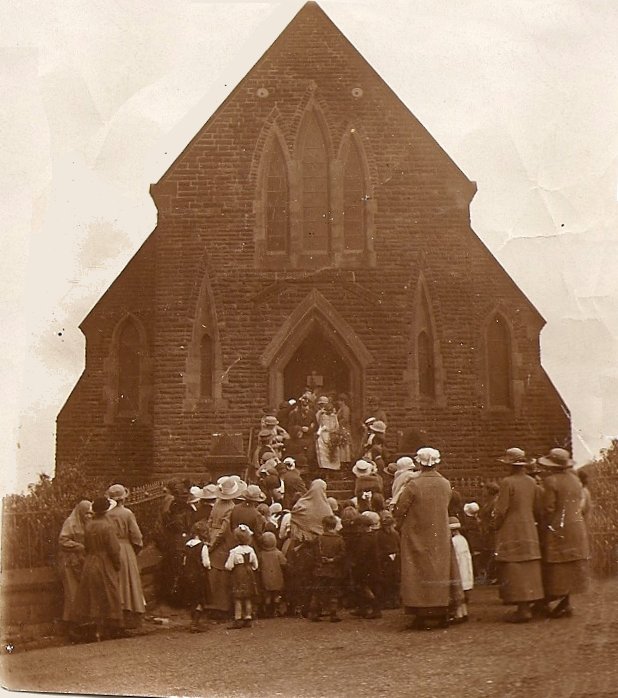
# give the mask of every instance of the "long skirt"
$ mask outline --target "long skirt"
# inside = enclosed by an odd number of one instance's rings
[[[209,571],[208,575],[210,590],[210,597],[205,607],[211,610],[223,612],[230,612],[232,608],[231,583],[231,578],[230,573],[226,570],[213,567]]]
[[[517,562],[498,562],[498,573],[500,597],[505,604],[516,604],[530,602],[544,598],[543,580],[540,560],[532,560]]]
[[[120,623],[122,619],[122,611],[120,597],[119,575],[106,554],[93,554],[86,557],[80,582],[70,620],[80,623],[92,622],[103,623]]]
[[[70,621],[72,611],[79,586],[84,562],[84,554],[61,551],[58,556],[58,564],[64,592],[63,621]]]
[[[543,567],[543,578],[545,589],[545,594],[548,599],[560,598],[569,594],[575,594],[587,591],[589,584],[588,560],[577,560],[573,561],[556,563],[546,563]]]
[[[123,611],[128,611],[143,614],[145,611],[145,602],[143,593],[139,568],[135,552],[129,540],[125,539],[119,539],[120,547],[120,594],[122,607]]]

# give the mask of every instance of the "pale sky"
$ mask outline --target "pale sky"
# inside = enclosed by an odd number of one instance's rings
[[[207,3],[173,0],[19,0],[0,9],[3,111],[0,117],[3,162],[0,178],[6,244],[1,255],[3,327],[3,471],[8,489],[21,489],[41,471],[53,473],[55,418],[84,368],[84,339],[77,326],[155,226],[156,212],[148,190],[304,3],[300,1]],[[581,0],[541,3],[531,0],[405,0],[326,1],[319,4],[479,189],[472,205],[472,227],[548,321],[541,338],[544,366],[572,412],[575,456],[581,464],[594,455],[618,429],[618,4]]]

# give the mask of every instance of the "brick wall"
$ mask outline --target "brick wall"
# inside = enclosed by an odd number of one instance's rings
[[[192,141],[152,191],[159,213],[158,229],[83,324],[88,340],[87,369],[59,419],[58,463],[80,457],[92,464],[111,459],[101,451],[111,449],[112,461],[159,475],[203,469],[213,431],[247,431],[271,400],[268,370],[260,360],[272,337],[314,289],[326,299],[373,358],[363,372],[363,395],[355,396],[359,412],[367,395],[378,395],[388,414],[392,446],[398,432],[411,425],[425,428],[432,443],[443,450],[448,466],[473,472],[492,471],[496,454],[516,443],[537,452],[569,441],[569,419],[539,363],[539,333],[544,322],[470,228],[469,206],[475,187],[316,5],[308,3]],[[342,139],[354,128],[364,151],[370,182],[374,254],[341,261],[335,258],[263,260],[256,245],[260,224],[259,160],[274,123],[293,162],[299,129],[307,109],[316,108],[326,129],[331,161],[336,161]],[[101,425],[102,368],[114,323],[125,305],[144,317],[152,352],[152,425]],[[486,408],[483,328],[494,309],[502,312],[512,330],[516,409],[500,412]],[[440,349],[443,392],[438,402],[419,398],[411,387],[410,368],[418,282],[424,277]],[[222,380],[216,400],[187,402],[187,355],[200,324],[216,327]],[[333,211],[333,227],[340,224],[338,211]],[[264,98],[257,95],[261,87],[269,92]],[[351,92],[360,86],[362,97]]]

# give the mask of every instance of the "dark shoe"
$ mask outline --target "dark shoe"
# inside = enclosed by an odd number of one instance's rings
[[[343,620],[336,614],[330,616],[330,622],[333,623],[340,622]]]
[[[573,616],[573,612],[572,607],[568,606],[561,608],[557,608],[549,612],[548,616],[553,619],[562,618],[569,618]]]
[[[522,623],[529,622],[532,618],[532,613],[523,613],[519,611],[508,612],[504,617],[504,621],[511,623]]]
[[[239,629],[243,628],[243,621],[241,620],[234,620],[232,624],[226,627],[229,629]]]
[[[251,627],[252,623],[252,618],[246,618],[248,619],[244,619],[242,623],[242,627]]]

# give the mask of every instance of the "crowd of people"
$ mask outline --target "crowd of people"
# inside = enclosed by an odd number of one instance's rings
[[[248,628],[256,617],[288,616],[339,622],[344,611],[366,619],[380,618],[383,609],[402,608],[413,617],[412,628],[442,627],[467,621],[469,596],[475,583],[496,584],[503,602],[516,608],[504,617],[508,622],[527,622],[537,615],[554,619],[572,614],[571,595],[586,589],[589,551],[585,518],[591,502],[567,450],[557,448],[535,461],[518,448],[509,448],[501,459],[512,471],[498,483],[488,482],[480,502],[464,502],[439,470],[441,455],[435,448],[423,447],[390,463],[385,450],[386,417],[368,416],[357,457],[353,458],[346,398],[317,397],[314,409],[306,392],[299,401],[263,417],[253,461],[242,478],[235,474],[219,477],[216,482],[170,481],[162,508],[156,541],[162,555],[158,593],[161,601],[191,610],[191,631],[201,632],[204,617],[229,619],[232,629]],[[100,636],[106,626],[118,634],[145,611],[136,558],[143,541],[133,514],[123,505],[128,491],[121,485],[113,485],[103,497],[78,504],[60,534],[61,566],[65,587],[65,619],[76,627],[92,623]],[[354,497],[342,501],[328,495],[332,471],[349,466],[354,477]]]

